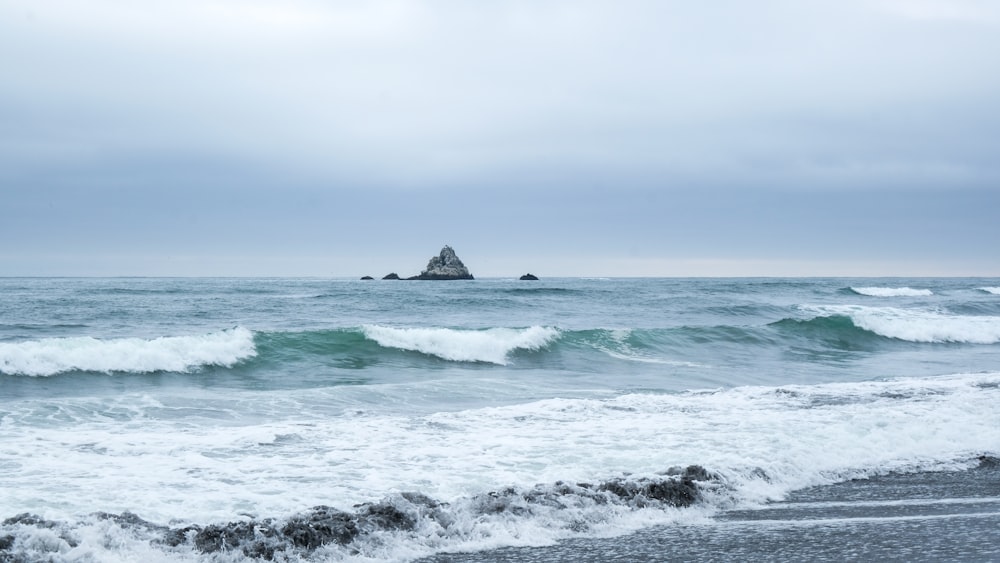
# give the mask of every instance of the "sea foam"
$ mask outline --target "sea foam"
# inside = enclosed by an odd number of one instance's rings
[[[1000,295],[1000,287],[981,287],[980,290],[987,293],[995,295]]]
[[[159,371],[186,372],[200,367],[213,365],[229,367],[256,354],[252,331],[241,327],[197,336],[171,336],[148,339],[133,338],[101,339],[90,337],[53,338],[12,343],[0,343],[0,373],[11,375],[48,376],[75,371],[148,373]]]
[[[858,327],[886,337],[913,342],[930,343],[941,343],[945,342],[979,344],[991,344],[1000,343],[1000,317],[988,316],[949,315],[935,312],[884,307],[842,306],[823,306],[810,308],[822,316],[839,315],[847,316]]]
[[[382,346],[419,352],[452,361],[483,362],[504,365],[508,364],[508,355],[515,350],[537,350],[543,348],[559,336],[559,331],[553,328],[536,326],[522,329],[506,328],[494,328],[486,330],[460,330],[444,328],[397,328],[374,325],[368,325],[362,328],[365,336]]]
[[[926,289],[915,289],[907,287],[891,288],[893,287],[851,287],[850,289],[857,294],[876,297],[908,297],[929,296],[933,295],[933,291]]]
[[[893,471],[969,468],[983,454],[995,455],[1000,433],[1000,413],[997,408],[999,373],[830,384],[751,387],[672,394],[629,394],[603,399],[548,399],[522,404],[419,415],[348,414],[337,418],[303,412],[297,421],[260,421],[248,426],[193,426],[149,418],[138,424],[86,423],[43,432],[12,423],[0,450],[33,452],[19,460],[20,470],[0,473],[0,501],[12,507],[37,506],[40,497],[53,506],[47,518],[77,519],[100,509],[142,508],[142,517],[194,533],[189,524],[222,524],[249,516],[258,522],[282,521],[309,508],[343,516],[358,522],[356,539],[319,548],[311,560],[361,559],[400,560],[436,552],[551,543],[564,538],[614,534],[699,516],[698,504],[683,510],[649,501],[649,495],[619,493],[666,482],[674,466],[700,465],[713,474],[719,487],[704,489],[701,503],[707,510],[755,506],[802,488]],[[164,542],[112,542],[119,534],[110,521],[106,536],[86,536],[84,546],[112,545],[125,552],[121,560],[150,560],[137,552]],[[0,534],[45,534],[48,525],[0,524]],[[49,552],[70,548],[48,535],[28,560],[46,560]],[[164,553],[195,553],[199,542],[180,536],[178,549],[164,547]],[[177,503],[176,490],[188,491],[185,503]],[[243,541],[259,537],[251,525]],[[301,438],[276,440],[291,433]]]

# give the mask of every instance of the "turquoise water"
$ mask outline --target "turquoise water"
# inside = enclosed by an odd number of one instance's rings
[[[314,560],[407,559],[458,550],[484,550],[630,532],[752,508],[809,487],[891,472],[961,471],[1000,451],[1000,279],[544,279],[536,283],[504,279],[447,282],[367,281],[336,279],[0,278],[0,508],[0,554],[104,560],[196,560],[221,556],[204,542],[207,527],[242,521],[275,553]],[[356,534],[338,540],[300,543],[260,531],[259,522],[286,522],[321,504],[351,516]],[[701,466],[711,474],[693,505],[681,507],[643,492],[616,497],[597,483],[678,482],[670,467]],[[414,516],[402,524],[375,519],[365,511],[383,502]],[[233,538],[222,553],[235,560],[258,556],[247,537]],[[162,540],[168,530],[186,530],[175,543]],[[145,524],[100,516],[134,514]],[[594,485],[566,490],[559,483]]]

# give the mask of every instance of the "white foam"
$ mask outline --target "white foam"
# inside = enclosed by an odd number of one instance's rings
[[[1000,317],[989,316],[950,315],[924,310],[914,310],[884,307],[844,306],[803,307],[822,315],[840,315],[849,316],[855,325],[886,337],[914,342],[937,343],[947,342],[981,344],[991,344],[1000,343]]]
[[[982,287],[978,289],[988,293],[995,295],[1000,295],[1000,287]]]
[[[11,514],[30,511],[52,519],[129,509],[154,522],[227,523],[246,513],[258,518],[281,517],[321,504],[348,510],[357,503],[378,501],[401,491],[418,491],[448,504],[458,523],[444,536],[431,529],[382,538],[387,543],[367,545],[368,557],[394,559],[403,551],[418,553],[519,544],[538,545],[576,534],[617,533],[692,516],[692,511],[634,510],[625,505],[605,505],[567,498],[564,507],[541,504],[520,512],[463,512],[471,497],[511,486],[530,490],[535,484],[597,482],[629,472],[636,478],[653,476],[675,465],[701,464],[722,475],[726,488],[709,495],[709,507],[749,506],[781,497],[792,490],[885,471],[965,467],[976,455],[997,453],[1000,433],[1000,373],[807,386],[755,387],[676,394],[631,394],[609,399],[550,399],[515,405],[418,415],[300,413],[238,424],[195,425],[189,420],[154,419],[149,413],[130,422],[103,418],[45,429],[23,425],[12,417],[0,429],[0,460],[16,461],[18,470],[0,471],[0,503]],[[245,401],[251,395],[233,391],[231,401]],[[319,390],[296,391],[311,400]]]
[[[698,464],[721,474],[726,488],[708,495],[708,507],[748,506],[781,497],[792,490],[885,471],[968,467],[976,455],[1000,453],[1000,372],[855,383],[742,388],[674,394],[630,394],[608,399],[549,399],[514,405],[427,414],[391,414],[376,411],[332,413],[318,409],[345,387],[270,392],[266,409],[259,409],[259,396],[247,390],[203,397],[204,404],[255,404],[255,417],[227,423],[201,424],[192,419],[163,417],[164,406],[138,397],[115,397],[116,402],[135,405],[137,412],[124,420],[96,411],[90,418],[52,427],[28,424],[41,410],[25,402],[23,411],[0,414],[0,464],[0,503],[11,514],[28,511],[50,518],[84,517],[96,511],[133,510],[152,522],[202,523],[233,521],[242,513],[259,518],[286,516],[320,504],[348,510],[357,503],[378,501],[400,491],[418,491],[448,504],[460,520],[445,536],[432,529],[383,536],[363,556],[398,560],[401,554],[549,542],[579,534],[618,533],[678,518],[679,512],[582,502],[564,507],[541,505],[522,512],[464,513],[457,509],[472,497],[509,486],[531,489],[535,484],[598,482],[629,472],[634,478],[651,477],[672,466]],[[314,406],[278,412],[275,404],[297,402]],[[62,408],[76,408],[89,398],[60,399]],[[581,532],[579,522],[593,524]]]
[[[867,296],[882,297],[906,297],[929,296],[933,295],[933,291],[926,289],[914,289],[907,287],[891,288],[893,287],[852,287],[851,289],[856,293]]]
[[[151,339],[123,338],[105,340],[88,337],[54,338],[13,343],[0,343],[0,373],[11,375],[46,376],[75,371],[148,373],[158,371],[186,372],[202,366],[231,366],[242,360],[256,355],[252,332],[242,327],[198,336],[176,336]]]
[[[382,346],[419,352],[454,361],[483,362],[505,365],[508,363],[508,354],[516,349],[537,350],[543,348],[559,336],[559,331],[553,328],[536,326],[524,329],[502,328],[494,328],[486,330],[461,330],[442,328],[395,328],[376,325],[368,325],[363,328],[365,336]]]

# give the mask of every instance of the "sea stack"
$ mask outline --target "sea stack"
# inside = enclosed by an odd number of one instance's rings
[[[407,279],[413,280],[472,280],[474,278],[467,268],[457,256],[455,252],[451,247],[446,245],[442,249],[439,255],[431,258],[426,269],[419,275]]]
[[[527,273],[519,277],[520,282],[521,281],[538,281],[539,279],[538,277],[530,273]]]

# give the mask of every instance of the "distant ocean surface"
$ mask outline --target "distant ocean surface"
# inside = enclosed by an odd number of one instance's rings
[[[443,282],[322,279],[1,278],[0,283],[0,561],[578,561],[814,559],[999,560],[1000,556],[1000,279],[780,279],[490,279]]]

